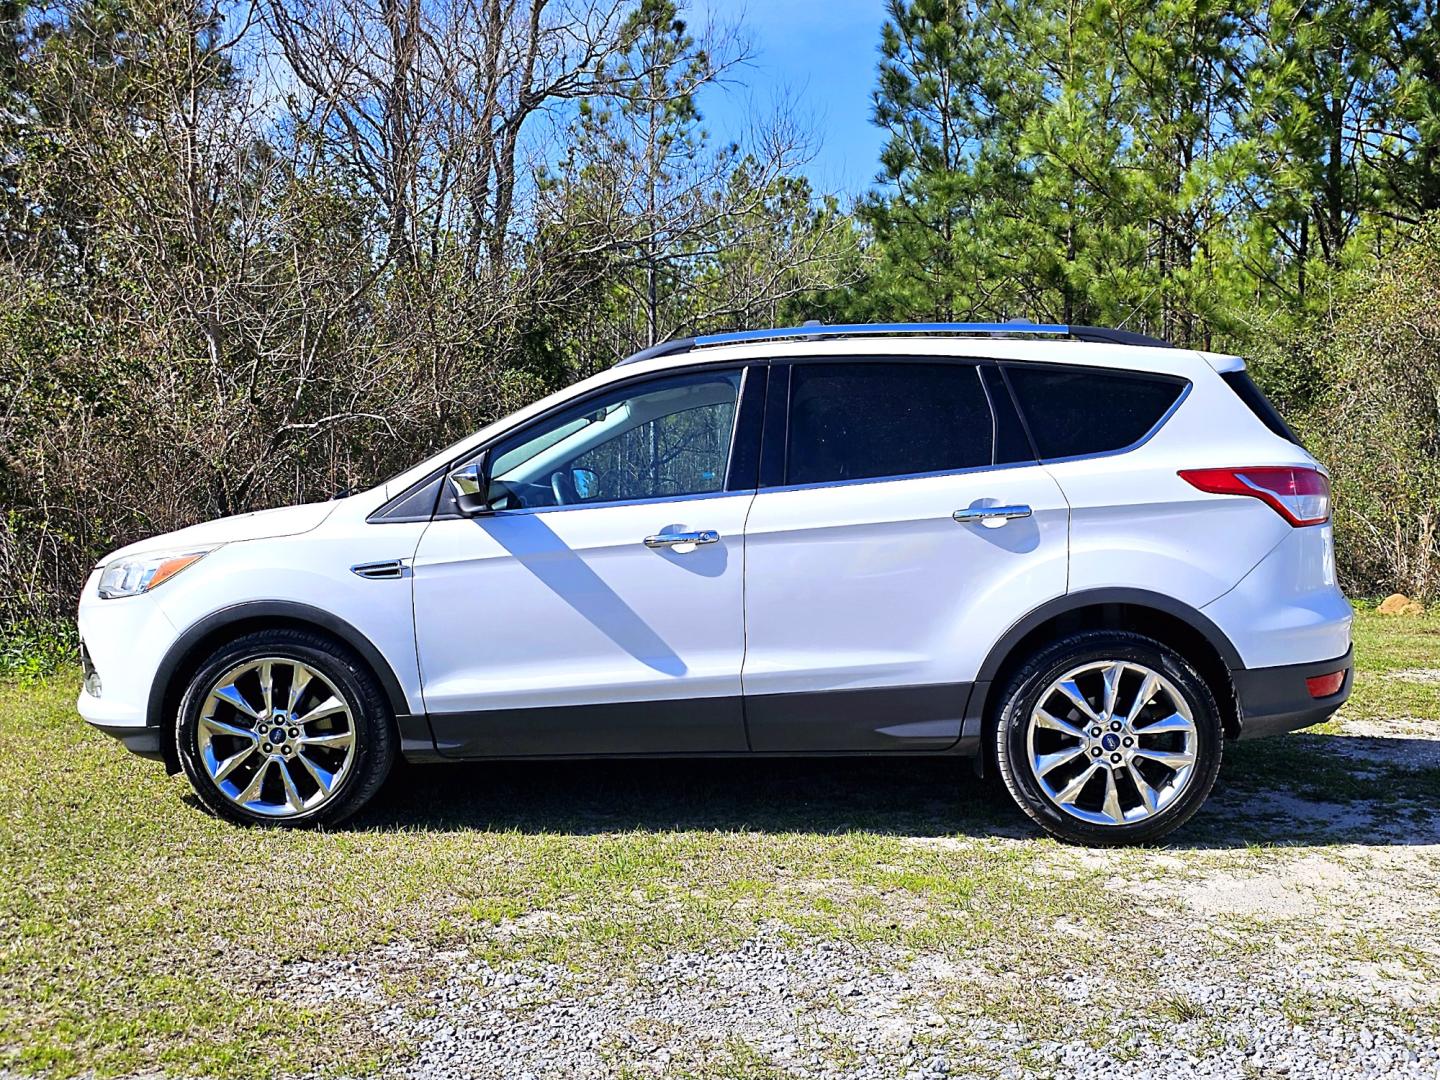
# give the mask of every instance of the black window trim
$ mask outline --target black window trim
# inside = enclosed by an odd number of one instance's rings
[[[395,495],[369,514],[366,519],[367,524],[396,524],[432,521],[438,508],[444,478],[452,467],[447,464],[436,468]],[[437,484],[430,513],[421,514],[402,514],[398,512],[400,506],[432,484]]]
[[[997,397],[1002,394],[1009,407],[1007,415],[1013,422],[1030,455],[1023,463],[1034,464],[1039,462],[1038,451],[1023,413],[1002,367],[997,362],[981,365],[980,373],[982,385],[986,392],[993,414],[995,442],[992,453],[992,460],[998,458],[1000,451],[1002,406],[997,403]],[[995,460],[996,465],[1014,463]]]
[[[766,403],[766,379],[760,376],[771,364],[765,359],[726,362],[688,364],[613,381],[584,394],[566,400],[472,448],[435,469],[387,501],[366,517],[369,524],[393,524],[456,519],[463,517],[454,506],[454,497],[443,480],[454,470],[480,460],[498,444],[551,419],[558,414],[619,390],[677,377],[739,372],[741,376],[724,483],[720,491],[549,507],[520,507],[492,512],[498,514],[561,512],[592,508],[650,504],[709,499],[757,490],[760,429]],[[389,516],[392,511],[437,479],[439,483],[434,509],[430,515]],[[732,483],[744,481],[739,469],[749,470],[752,482],[748,486],[732,487]],[[737,464],[737,451],[750,458]],[[742,430],[748,445],[742,445]]]
[[[762,434],[759,479],[759,489],[768,489],[783,485],[786,466],[792,364],[786,360],[770,364]]]
[[[1009,398],[1013,410],[1019,421],[1026,442],[1035,461],[1039,463],[1041,459],[1036,441],[1033,435],[1028,418],[1020,405],[1019,398],[1010,380],[1006,365],[996,363],[995,368]]]

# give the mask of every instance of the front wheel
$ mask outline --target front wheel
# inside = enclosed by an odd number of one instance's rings
[[[1185,659],[1169,647],[1140,634],[1098,631],[1073,634],[1046,647],[1016,672],[1004,690],[995,744],[998,770],[1019,807],[1050,833],[1068,841],[1097,845],[1154,842],[1185,822],[1200,808],[1214,785],[1222,757],[1223,729],[1218,708],[1208,685]]]
[[[249,824],[307,825],[334,824],[359,809],[381,786],[396,756],[396,742],[387,701],[373,674],[355,654],[320,634],[289,628],[250,633],[219,649],[194,674],[183,697],[175,729],[176,751],[183,770],[205,808],[234,822]]]

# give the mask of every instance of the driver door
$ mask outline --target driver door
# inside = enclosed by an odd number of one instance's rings
[[[414,561],[415,626],[425,700],[439,751],[455,756],[740,751],[747,749],[739,686],[743,654],[743,526],[754,495],[764,371],[710,369],[632,381],[533,422],[487,449],[488,511],[473,517],[439,514],[420,541]]]

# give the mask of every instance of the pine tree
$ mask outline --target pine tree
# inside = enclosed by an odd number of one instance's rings
[[[986,118],[975,109],[988,42],[982,37],[975,6],[950,0],[891,0],[881,38],[878,86],[873,96],[873,121],[890,133],[881,153],[878,181],[883,187],[860,206],[860,215],[872,230],[882,263],[862,304],[880,317],[910,317],[946,320],[973,316],[988,307],[972,263],[982,254],[969,230],[976,216],[976,199],[988,186],[975,157],[986,134]]]
[[[719,74],[707,50],[694,39],[672,0],[643,0],[627,21],[623,36],[629,45],[616,61],[614,76],[619,88],[613,97],[582,103],[578,136],[569,166],[606,212],[617,217],[611,227],[630,230],[635,248],[629,257],[638,272],[635,301],[641,318],[639,342],[646,346],[661,340],[671,328],[666,309],[677,264],[691,256],[708,215],[704,202],[708,182],[726,171],[735,152],[733,146],[711,151],[695,98],[696,92]]]
[[[1272,289],[1284,290],[1299,305],[1306,301],[1312,274],[1339,267],[1349,243],[1365,223],[1365,215],[1376,206],[1377,182],[1366,162],[1366,143],[1383,107],[1381,55],[1390,26],[1384,6],[1371,0],[1261,0],[1243,14],[1247,54],[1245,102],[1238,118],[1252,155],[1246,187],[1249,233],[1245,259]]]

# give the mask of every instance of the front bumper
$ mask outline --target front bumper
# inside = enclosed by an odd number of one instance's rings
[[[1284,733],[1320,723],[1334,713],[1350,695],[1353,681],[1353,647],[1342,656],[1332,660],[1270,667],[1236,669],[1231,672],[1239,706],[1241,726],[1240,738],[1247,739]],[[1341,687],[1336,693],[1320,698],[1311,696],[1306,680],[1313,677],[1331,674],[1343,669],[1344,677]]]
[[[132,726],[114,726],[87,721],[92,728],[119,740],[126,749],[139,756],[156,760],[163,760],[164,756],[160,741],[161,735],[160,729],[152,727],[137,728]]]
[[[149,724],[148,705],[151,687],[161,660],[178,635],[174,627],[149,595],[106,600],[98,597],[96,589],[97,568],[86,585],[78,609],[78,627],[86,679],[76,700],[77,711],[90,725],[121,740],[128,749],[148,755],[159,750],[159,729]]]

